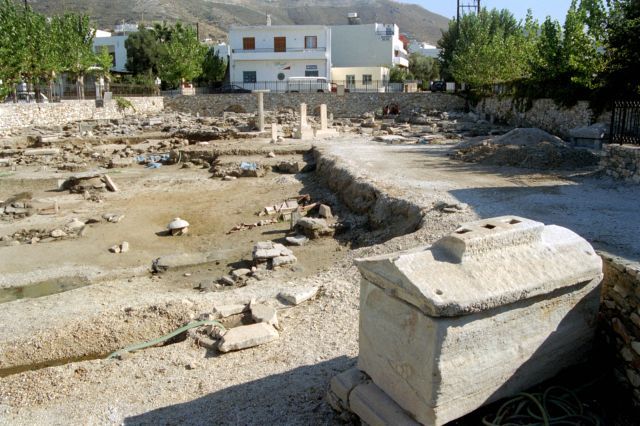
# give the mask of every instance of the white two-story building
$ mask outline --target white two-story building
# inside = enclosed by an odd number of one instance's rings
[[[365,88],[371,84],[378,85],[383,84],[388,80],[389,70],[395,66],[405,68],[409,66],[408,54],[400,37],[398,25],[374,23],[375,24],[356,24],[332,26],[332,63],[333,67],[331,77],[334,81],[344,81],[347,87],[351,89]]]
[[[331,71],[331,32],[329,27],[317,25],[263,25],[259,26],[233,26],[228,34],[230,48],[229,69],[231,83],[251,89],[267,89],[285,92],[288,79],[292,77],[323,77],[329,80]]]

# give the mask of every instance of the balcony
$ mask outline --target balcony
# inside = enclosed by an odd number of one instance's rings
[[[298,59],[302,60],[317,59],[322,60],[327,59],[327,51],[326,47],[308,48],[287,47],[285,51],[277,51],[273,48],[239,49],[232,49],[232,57],[236,60],[275,60]]]

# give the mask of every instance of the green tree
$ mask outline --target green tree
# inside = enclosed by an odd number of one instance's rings
[[[409,70],[404,68],[398,67],[391,67],[389,74],[389,82],[394,83],[402,83],[407,80],[411,80],[415,77],[409,72]]]
[[[216,53],[213,49],[209,49],[205,55],[202,66],[202,79],[210,84],[214,82],[219,82],[223,80],[225,76],[227,68],[227,62]]]
[[[85,15],[67,14],[59,16],[61,32],[60,37],[61,61],[65,70],[75,77],[76,81],[77,95],[80,99],[84,99],[84,78],[90,67],[95,66],[95,55],[92,49],[93,39],[96,32],[90,27],[89,17]]]
[[[142,74],[157,75],[159,64],[161,60],[163,47],[162,42],[155,31],[140,27],[138,32],[129,35],[125,43],[125,47],[127,51],[127,57],[126,68],[135,75]]]
[[[522,27],[510,12],[506,10],[491,10],[483,9],[477,14],[470,14],[462,17],[455,32],[456,39],[448,41],[453,47],[450,58],[450,62],[443,65],[457,81],[468,83],[477,90],[492,84],[512,81],[519,79],[528,74],[526,56],[530,50],[529,45],[529,40],[534,35],[526,35]]]
[[[22,76],[27,60],[27,52],[26,45],[27,39],[26,26],[21,16],[23,12],[18,10],[14,2],[10,0],[3,0],[0,5],[0,78],[7,87],[15,87],[15,84],[21,81]]]
[[[604,74],[606,91],[611,98],[618,97],[640,96],[640,2],[636,0],[612,0],[610,4],[610,11],[607,28],[608,41],[606,57],[607,61],[607,68]]]
[[[105,83],[105,91],[109,91],[109,87],[111,79],[111,73],[110,71],[113,66],[113,58],[106,46],[102,46],[99,53],[96,56],[96,64],[98,68],[97,73],[98,76],[103,78]]]
[[[202,67],[204,58],[208,48],[200,43],[194,28],[177,23],[173,29],[170,40],[164,44],[165,49],[162,55],[162,59],[158,65],[159,74],[162,79],[176,85],[186,81],[190,82],[202,73]]]
[[[423,88],[428,87],[430,82],[439,78],[440,74],[440,63],[434,58],[428,57],[418,53],[412,53],[409,57],[409,70],[414,77],[419,80],[422,80],[422,84]]]

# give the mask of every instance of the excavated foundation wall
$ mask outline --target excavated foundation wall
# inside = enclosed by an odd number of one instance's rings
[[[640,263],[628,261],[624,259],[604,253],[599,253],[604,261],[604,278],[602,300],[600,310],[605,326],[605,336],[608,341],[608,350],[614,351],[616,379],[631,393],[636,406],[640,406]]]
[[[115,100],[106,103],[104,107],[97,108],[94,100],[75,100],[73,101],[64,101],[57,103],[34,103],[0,104],[0,131],[16,129],[27,127],[48,126],[58,126],[77,121],[101,119],[114,119],[123,117],[123,113],[118,110]],[[160,97],[133,97],[128,99],[135,109],[135,113],[128,108],[127,114],[137,114],[141,115],[157,113],[164,109],[164,99]]]
[[[349,209],[358,214],[367,215],[370,227],[374,229],[386,229],[388,237],[394,237],[413,232],[420,227],[423,217],[423,212],[420,206],[403,199],[390,196],[376,186],[367,179],[358,176],[340,164],[338,159],[314,149],[314,154],[316,162],[316,172],[326,184],[340,199]]]
[[[337,117],[356,117],[368,112],[379,110],[390,104],[397,104],[401,110],[417,108],[423,108],[431,110],[446,111],[462,110],[466,102],[458,96],[442,93],[345,93],[344,97],[333,93],[264,93],[264,109],[269,110],[277,110],[283,108],[291,108],[298,111],[300,103],[307,103],[309,113],[313,113],[315,108],[322,104],[326,104],[329,113]],[[245,112],[257,112],[257,98],[255,94],[218,94],[214,95],[182,96],[171,98],[165,98],[165,107],[175,111],[196,114],[203,116],[220,116],[224,111]]]
[[[587,126],[595,122],[610,122],[610,113],[595,117],[593,112],[589,107],[589,102],[581,101],[571,108],[566,108],[557,104],[551,99],[535,99],[531,105],[526,105],[524,101],[518,101],[512,98],[491,97],[483,99],[475,108],[476,113],[489,120],[495,120],[519,127],[536,127],[564,138],[569,138],[569,129]]]
[[[640,183],[640,146],[630,145],[618,145],[610,144],[605,147],[606,155],[602,158],[601,165],[607,175],[617,179],[621,179],[629,182]]]

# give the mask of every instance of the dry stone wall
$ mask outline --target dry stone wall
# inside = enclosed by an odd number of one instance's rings
[[[603,158],[601,164],[606,174],[616,179],[620,179],[636,183],[640,183],[640,146],[624,145],[615,145],[611,144],[606,146],[606,154]]]
[[[328,112],[336,117],[356,117],[368,112],[379,110],[390,104],[397,104],[401,111],[409,109],[420,108],[431,110],[446,111],[462,110],[465,105],[464,100],[458,96],[442,93],[345,93],[344,97],[333,93],[264,93],[264,109],[269,110],[277,110],[283,108],[290,108],[298,110],[301,103],[307,103],[309,114],[314,114],[314,110],[322,104],[326,104]],[[201,116],[220,116],[224,111],[245,112],[257,112],[257,96],[253,94],[216,94],[214,95],[182,96],[164,99],[166,108],[176,111],[197,114]]]
[[[64,101],[57,103],[34,103],[0,104],[0,131],[16,129],[27,127],[63,125],[72,122],[85,120],[121,118],[123,114],[118,109],[115,101],[107,102],[104,107],[97,108],[94,100],[75,100],[73,101]],[[128,99],[135,108],[135,113],[143,115],[157,113],[164,109],[163,97],[133,97]],[[127,114],[134,113],[128,109]]]
[[[565,108],[558,105],[551,99],[536,99],[528,110],[523,102],[516,101],[512,98],[503,98],[493,97],[484,99],[476,106],[476,113],[486,116],[483,118],[497,120],[518,127],[537,127],[566,139],[569,137],[569,130],[578,127],[584,127],[591,124],[595,118],[587,101],[581,101],[571,108]],[[607,118],[599,116],[598,121]]]
[[[601,312],[607,327],[609,343],[609,347],[615,349],[616,362],[615,373],[618,380],[632,393],[635,403],[640,407],[640,263],[630,261],[605,253],[599,253],[604,261],[604,277]]]

